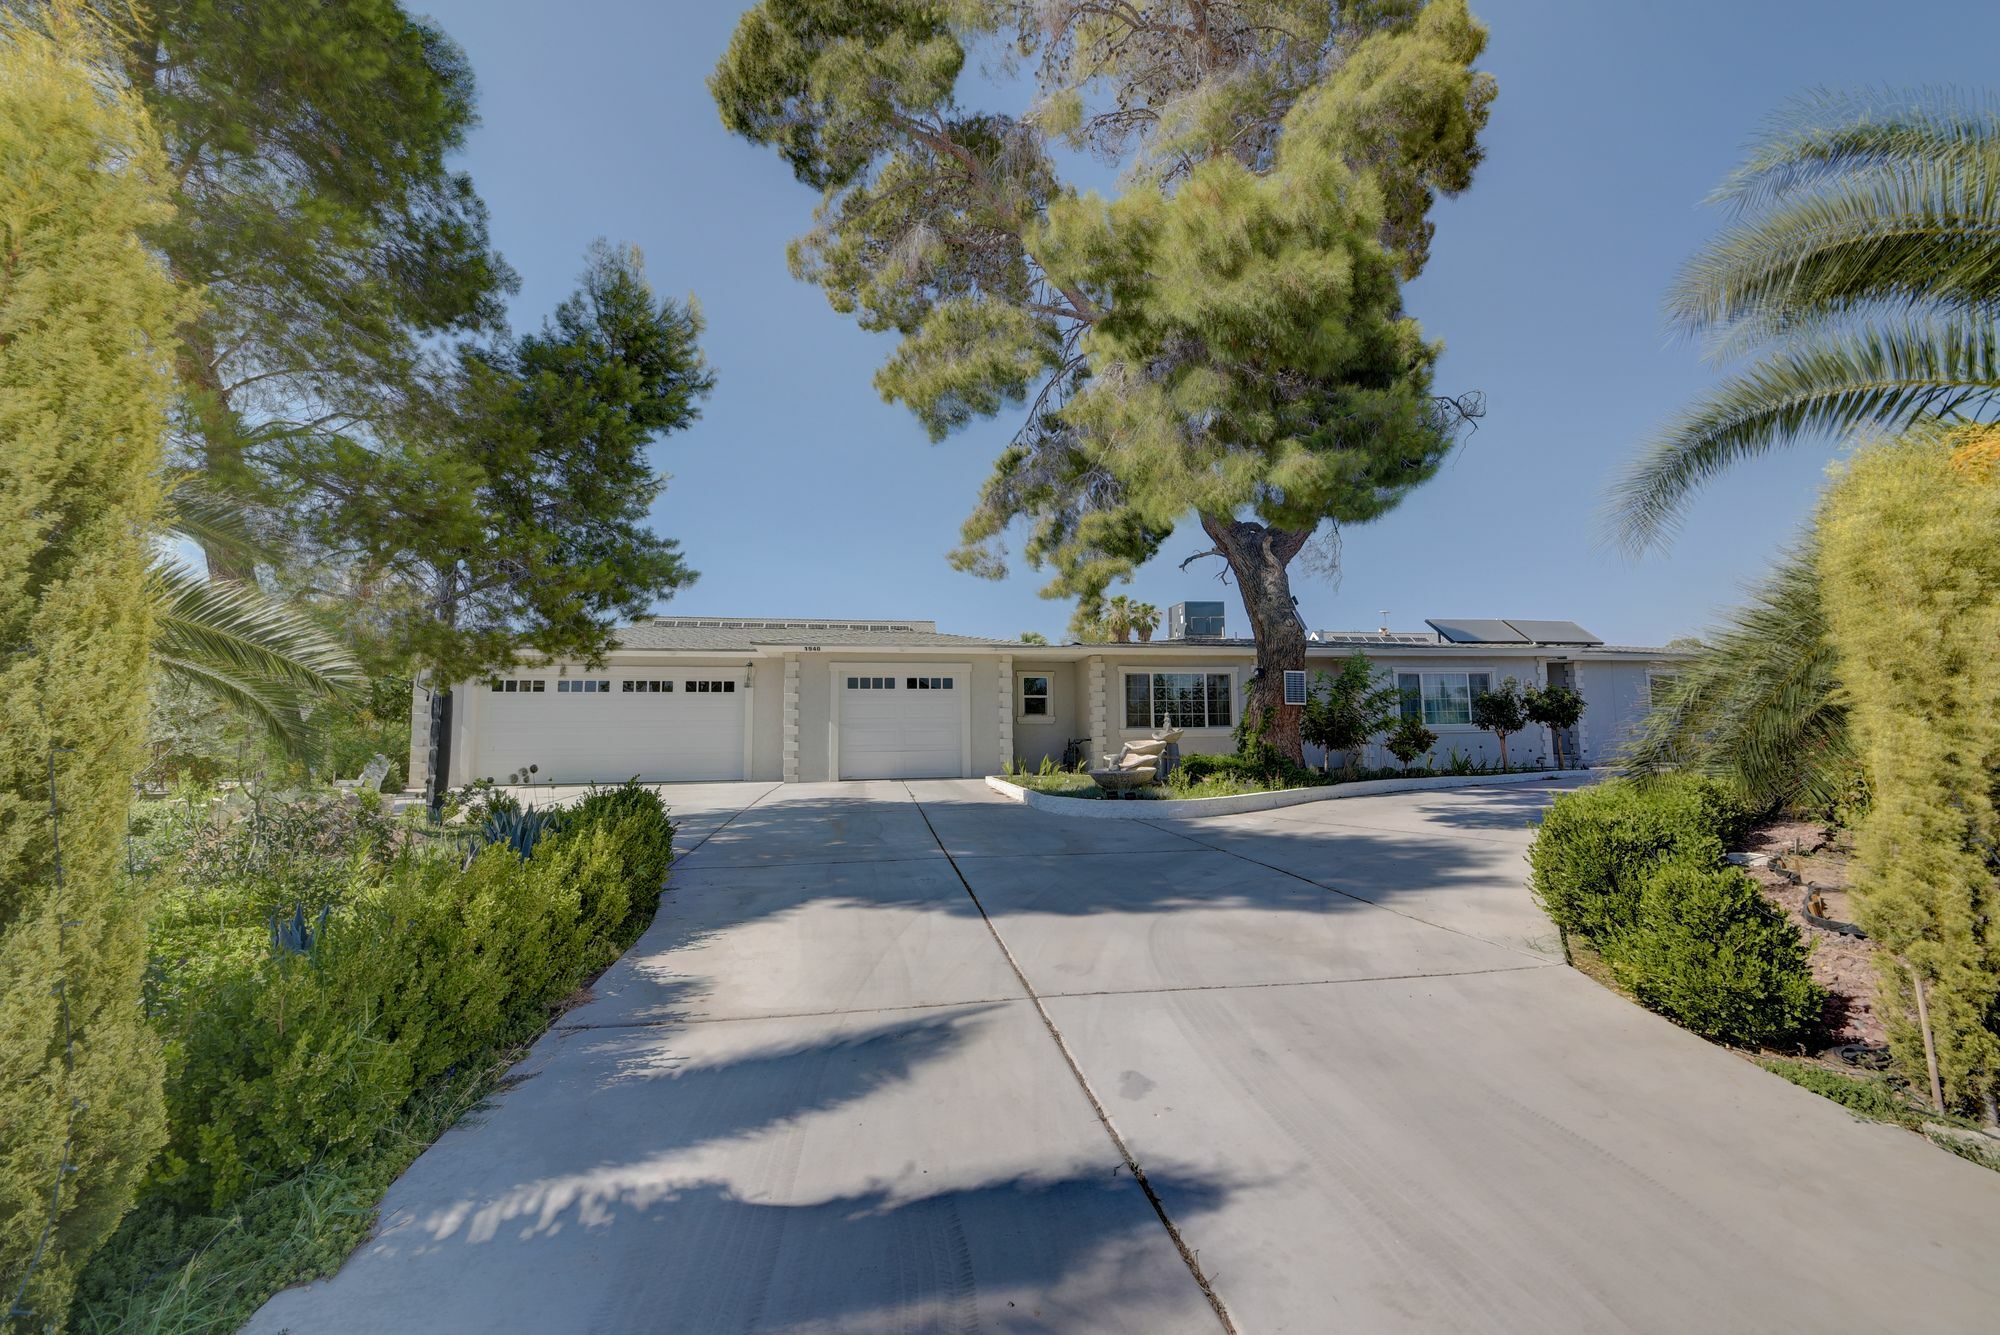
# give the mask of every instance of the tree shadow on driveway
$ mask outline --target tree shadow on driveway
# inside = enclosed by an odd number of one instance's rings
[[[1025,1002],[888,1018],[844,1016],[571,1032],[545,1039],[537,1075],[504,1093],[484,1116],[453,1129],[390,1191],[383,1229],[334,1280],[278,1296],[251,1330],[610,1331],[744,1329],[1214,1329],[1204,1297]],[[1227,1188],[1211,1176],[1167,1172],[1177,1203],[1192,1213],[1220,1207]]]

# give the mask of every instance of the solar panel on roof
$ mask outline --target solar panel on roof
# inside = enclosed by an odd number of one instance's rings
[[[1603,641],[1572,621],[1508,619],[1507,623],[1532,642],[1543,644],[1576,645],[1600,645]]]
[[[1444,620],[1426,618],[1427,622],[1448,642],[1461,644],[1480,643],[1528,643],[1529,638],[1506,621],[1497,619],[1460,619]]]

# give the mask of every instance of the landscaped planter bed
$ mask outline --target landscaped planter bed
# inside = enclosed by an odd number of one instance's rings
[[[986,782],[995,792],[1034,808],[1066,816],[1097,819],[1151,819],[1239,814],[1323,801],[1410,791],[1459,788],[1490,784],[1514,784],[1552,780],[1577,771],[1534,770],[1495,774],[1449,775],[1366,780],[1278,790],[1188,799],[1143,799],[1121,800],[1046,794],[1019,785],[1002,776],[988,776]]]

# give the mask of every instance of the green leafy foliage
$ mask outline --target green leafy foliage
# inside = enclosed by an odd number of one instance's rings
[[[1911,1099],[1905,1089],[1892,1084],[1886,1077],[1847,1073],[1813,1062],[1784,1058],[1763,1058],[1758,1064],[1789,1081],[1841,1105],[1860,1117],[1896,1124],[1910,1130],[1919,1130],[1926,1121],[1935,1120],[1939,1114]]]
[[[1620,762],[1624,773],[1640,776],[1680,769],[1709,775],[1732,785],[1750,805],[1830,814],[1853,802],[1864,780],[1839,689],[1837,656],[1826,629],[1815,544],[1809,540],[1786,552],[1743,607],[1737,608],[1659,690]]]
[[[354,485],[352,448],[383,428],[423,379],[423,341],[496,331],[514,276],[489,248],[484,207],[467,178],[449,165],[475,119],[473,76],[461,50],[431,22],[412,17],[397,0],[353,0],[308,6],[227,4],[209,0],[165,0],[139,9],[106,0],[100,4],[127,31],[116,45],[126,81],[144,101],[163,138],[176,211],[151,229],[150,239],[177,278],[207,296],[183,324],[180,372],[182,449],[214,494],[231,498],[263,535],[284,541]],[[212,572],[247,582],[253,571],[241,550],[204,538]]]
[[[73,11],[0,8],[0,466],[0,1278],[0,1312],[18,1303],[50,1330],[61,1326],[77,1268],[131,1206],[135,1184],[162,1137],[159,1046],[136,1009],[152,895],[123,874],[124,840],[133,777],[140,769],[155,609],[146,595],[150,540],[157,526],[175,330],[187,303],[138,237],[168,220],[169,171],[142,108],[101,63],[110,35],[77,22]]]
[[[1926,1078],[1910,973],[1923,977],[1946,1100],[1971,1107],[2000,1091],[2000,814],[1996,812],[1996,774],[2000,774],[2000,547],[2000,481],[1990,468],[1958,467],[1953,447],[1990,440],[1990,427],[1965,430],[1927,430],[1859,452],[1831,489],[1818,520],[1818,561],[1829,637],[1837,653],[1845,706],[1870,782],[1870,806],[1856,834],[1856,919],[1878,944],[1892,1052],[1906,1078]]]
[[[1561,685],[1538,686],[1531,683],[1523,693],[1522,700],[1526,721],[1550,729],[1554,740],[1558,767],[1564,767],[1576,761],[1577,757],[1565,755],[1563,739],[1566,731],[1575,727],[1582,717],[1587,704],[1581,694],[1572,688]]]
[[[408,844],[357,862],[307,838],[284,863],[319,862],[318,884],[335,886],[307,951],[277,949],[253,913],[297,884],[273,887],[257,858],[220,854],[199,834],[159,859],[157,875],[211,869],[200,889],[182,891],[157,940],[151,1006],[169,1041],[169,1141],[149,1180],[146,1237],[177,1236],[160,1211],[190,1222],[323,1171],[371,1180],[384,1129],[405,1122],[470,1072],[485,1072],[499,1052],[540,1032],[555,1007],[631,942],[648,922],[671,860],[672,826],[655,794],[629,787],[594,793],[565,814],[562,830],[541,839],[527,858],[498,845],[463,859],[453,845]],[[233,825],[228,843],[269,846],[277,831]],[[106,1283],[103,1300],[114,1305],[138,1300]]]
[[[523,647],[554,660],[596,661],[613,646],[617,622],[636,618],[695,578],[674,541],[654,534],[647,516],[666,483],[648,454],[662,436],[693,424],[713,379],[699,350],[701,319],[695,306],[656,297],[637,250],[599,245],[590,252],[579,288],[540,331],[462,354],[450,377],[418,398],[389,439],[345,446],[342,468],[354,483],[321,517],[318,539],[329,546],[348,542],[379,585],[369,640],[374,656],[401,669],[429,671],[438,682],[465,681],[510,665]]]
[[[1503,679],[1498,689],[1479,693],[1471,702],[1472,721],[1475,725],[1494,734],[1499,741],[1502,771],[1508,768],[1507,738],[1526,726],[1529,720],[1525,701],[1517,679],[1510,676]]]
[[[1350,773],[1358,769],[1364,746],[1391,726],[1399,714],[1400,695],[1392,674],[1379,673],[1363,653],[1357,652],[1345,659],[1336,673],[1318,672],[1301,717],[1300,730],[1303,741],[1327,752],[1324,768],[1330,770],[1332,752],[1344,752],[1344,769]]]
[[[1438,734],[1423,723],[1421,715],[1407,712],[1399,716],[1385,740],[1385,746],[1406,769],[1421,755],[1427,754],[1438,740]]]
[[[1706,1038],[1758,1047],[1783,1043],[1811,1029],[1818,1021],[1826,996],[1812,979],[1807,948],[1797,929],[1772,907],[1746,875],[1732,867],[1713,869],[1691,861],[1670,860],[1654,866],[1643,878],[1636,914],[1630,926],[1605,942],[1605,953],[1615,975],[1643,1003]]]
[[[1646,877],[1654,867],[1670,860],[1703,870],[1721,866],[1725,852],[1749,824],[1747,812],[1722,784],[1696,775],[1670,775],[1644,781],[1614,780],[1556,796],[1530,851],[1531,885],[1537,901],[1559,927],[1605,946],[1636,923]]]
[[[955,4],[763,0],[744,15],[709,84],[726,127],[779,152],[799,180],[823,192],[813,228],[792,247],[792,269],[865,327],[900,337],[875,383],[940,438],[979,417],[1014,411],[1021,421],[966,522],[954,564],[985,576],[1005,573],[1004,534],[1027,523],[1026,560],[1055,574],[1044,593],[1077,600],[1076,633],[1094,638],[1107,588],[1142,564],[1192,511],[1236,576],[1269,679],[1255,689],[1273,711],[1269,744],[1299,762],[1298,709],[1281,703],[1276,673],[1306,665],[1286,569],[1319,524],[1376,519],[1436,471],[1462,418],[1431,393],[1437,348],[1401,306],[1401,287],[1426,261],[1433,200],[1469,185],[1495,86],[1474,68],[1486,37],[1461,0],[1362,5],[1235,0],[1192,6],[977,0]],[[961,75],[978,49],[1031,66],[1033,93],[1015,110],[983,111],[964,104]],[[1060,172],[1056,146],[1124,166],[1115,196],[1079,192]]]
[[[1718,353],[1750,362],[1676,418],[1629,469],[1613,494],[1611,526],[1630,547],[1661,541],[1694,488],[1732,465],[1799,438],[1839,438],[1869,427],[1901,428],[1933,410],[1976,415],[2000,398],[2000,351],[1989,309],[2000,294],[2000,119],[1992,109],[1943,92],[1885,90],[1867,95],[1816,94],[1802,99],[1753,148],[1749,158],[1713,197],[1733,210],[1736,219],[1684,272],[1668,304],[1682,329],[1711,337]]]
[[[358,664],[347,646],[296,607],[251,585],[208,580],[177,566],[154,563],[149,591],[156,603],[154,655],[160,675],[196,689],[241,712],[283,750],[301,758],[309,757],[315,732],[307,715],[358,690],[363,682]]]

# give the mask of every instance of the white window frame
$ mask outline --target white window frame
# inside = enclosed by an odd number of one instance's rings
[[[1054,718],[1055,678],[1051,671],[1029,671],[1016,672],[1015,695],[1015,721],[1033,724],[1052,722]],[[1030,698],[1024,687],[1030,678],[1036,678],[1046,683],[1045,691],[1038,697],[1045,705],[1044,712],[1037,714],[1026,712],[1026,702]]]
[[[1187,724],[1170,724],[1191,731],[1227,731],[1233,728],[1239,708],[1237,675],[1233,670],[1196,665],[1164,665],[1150,668],[1124,668],[1120,670],[1120,689],[1115,707],[1122,729],[1127,732],[1150,731],[1162,726],[1152,679],[1159,676],[1190,675],[1206,678],[1221,677],[1226,681],[1226,696],[1230,718],[1222,723],[1208,722],[1208,686],[1204,681],[1204,721],[1201,725]],[[1129,680],[1134,677],[1147,678],[1150,720],[1142,725],[1132,723],[1127,712]]]
[[[1461,728],[1477,730],[1471,718],[1472,701],[1481,693],[1490,693],[1492,689],[1492,671],[1468,671],[1461,672],[1396,672],[1397,684],[1400,693],[1402,677],[1416,676],[1419,680],[1418,695],[1418,716],[1427,728]],[[1457,679],[1465,682],[1467,717],[1463,720],[1454,719],[1446,721],[1433,717],[1430,707],[1433,699],[1429,683],[1446,679]],[[1475,678],[1484,680],[1484,688],[1477,688],[1472,684]]]

